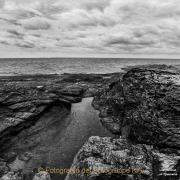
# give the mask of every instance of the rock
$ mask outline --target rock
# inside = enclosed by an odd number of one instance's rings
[[[31,159],[30,155],[27,154],[29,153],[20,153],[18,159],[22,161],[27,162]]]
[[[3,84],[0,90],[0,124],[1,122],[0,131],[0,144],[1,142],[0,152],[5,151],[9,148],[19,140],[18,135],[19,134],[25,135],[27,130],[38,121],[38,119],[52,107],[57,105],[62,108],[62,113],[64,110],[64,108],[70,110],[71,106],[71,103],[76,103],[82,101],[80,95],[82,91],[82,87],[73,84],[65,86],[61,84],[55,84],[50,90],[51,86],[31,86],[31,82],[24,84],[21,82],[9,82],[9,80],[7,84]]]
[[[26,89],[21,87],[14,89],[10,88],[6,88],[1,94],[0,103],[0,116],[1,120],[0,121],[1,125],[0,130],[0,142],[2,146],[0,147],[0,151],[4,151],[14,143],[17,141],[12,137],[17,137],[18,133],[27,128],[28,128],[38,120],[41,115],[54,105],[59,103],[58,102],[58,98],[59,97],[54,94],[50,93],[46,93],[43,91],[39,91],[35,89],[31,88]]]
[[[44,86],[36,86],[36,88],[40,90],[44,90]]]
[[[59,98],[59,101],[64,103],[67,104],[71,105],[71,102],[65,99],[61,98]]]
[[[166,154],[162,153],[150,146],[143,144],[133,144],[129,142],[125,139],[112,139],[108,137],[97,137],[90,137],[89,139],[79,151],[75,157],[72,165],[70,169],[78,169],[80,173],[69,173],[65,180],[85,180],[108,179],[122,179],[135,178],[138,180],[151,178],[155,179],[159,176],[163,176],[176,177],[176,171],[174,168],[178,162],[180,156],[173,154]]]
[[[76,76],[67,74],[69,75],[55,76],[26,76],[0,78],[0,145],[0,157],[6,160],[7,165],[12,169],[7,171],[16,171],[19,169],[23,169],[27,175],[37,164],[42,164],[41,159],[46,162],[50,162],[51,156],[49,154],[45,158],[46,151],[51,151],[52,156],[52,160],[51,164],[58,161],[54,154],[58,149],[51,146],[61,140],[64,130],[71,122],[68,114],[70,112],[72,103],[76,103],[81,101],[83,97],[91,97],[95,95],[95,93],[106,87],[106,83],[111,79],[103,79],[103,75],[81,75]],[[69,159],[65,164],[69,163],[68,166],[71,163]],[[59,179],[59,176],[55,177],[55,179]],[[60,178],[64,179],[63,174]],[[41,147],[42,143],[45,148]],[[111,78],[111,75],[107,76]],[[2,174],[4,174],[4,170]]]
[[[1,177],[5,174],[10,170],[5,161],[1,159],[0,160],[0,177]]]
[[[94,108],[100,112],[99,116],[102,123],[109,131],[115,134],[121,135],[129,144],[127,151],[131,149],[131,146],[138,148],[141,145],[148,155],[149,169],[144,169],[144,173],[153,177],[153,179],[164,178],[167,176],[171,179],[178,179],[177,175],[180,167],[179,163],[180,155],[180,120],[179,116],[180,112],[179,105],[180,107],[180,75],[175,68],[171,69],[165,68],[166,69],[152,67],[148,69],[144,68],[136,68],[131,70],[124,75],[123,78],[113,82],[109,86],[109,88],[97,93],[92,104]],[[93,163],[89,163],[89,148],[90,150],[92,145],[88,142],[88,146],[85,145],[79,152],[74,160],[72,167],[86,166],[89,168],[94,167],[97,159],[93,159]],[[104,164],[112,165],[103,160],[110,156],[109,155],[114,153],[112,149],[111,149],[109,154],[106,152],[99,155],[99,151],[97,157],[98,159],[99,167],[106,167]],[[81,179],[95,179],[92,174],[88,176],[81,174]],[[72,179],[74,175],[68,174],[67,180]],[[122,158],[120,156],[116,158],[121,162]],[[125,159],[128,159],[129,154],[125,154]],[[145,179],[145,175],[143,178],[139,176],[137,179]],[[144,168],[145,162],[140,165]],[[123,142],[119,145],[124,147]],[[120,163],[120,167],[124,163]],[[109,178],[113,178],[112,174]],[[91,154],[91,160],[93,155]],[[86,154],[88,154],[86,159]]]
[[[112,133],[121,135],[120,119],[123,119],[124,113],[124,104],[123,89],[121,83],[120,79],[119,81],[111,83],[109,89],[106,89],[96,94],[96,96],[95,96],[92,104],[94,108],[100,112],[99,117],[100,115],[100,120],[105,127]]]
[[[33,178],[33,180],[51,180],[50,174],[48,172],[44,171],[37,173]]]
[[[19,172],[15,173],[13,172],[9,172],[6,174],[1,178],[0,179],[1,180],[23,180],[23,174],[22,176]]]
[[[136,68],[131,70],[126,74],[124,75],[123,79],[113,83],[110,87],[108,91],[104,91],[103,93],[97,94],[93,102],[93,107],[100,111],[100,115],[101,121],[107,129],[113,133],[122,135],[127,138],[134,142],[148,144],[156,146],[159,148],[165,148],[169,153],[180,150],[180,107],[180,74],[175,71],[161,70],[155,69],[144,69]]]
[[[80,150],[74,159],[73,163],[71,167],[73,169],[79,169],[79,173],[69,173],[65,180],[95,180],[101,177],[104,179],[110,177],[112,178],[113,176],[119,179],[125,176],[132,174],[135,176],[140,172],[142,177],[148,176],[152,176],[153,172],[152,166],[153,156],[150,149],[148,150],[144,145],[138,144],[134,145],[130,143],[124,139],[112,139],[108,137],[100,138],[102,137],[90,137],[89,139]],[[86,173],[84,173],[86,169]]]
[[[58,90],[59,93],[64,95],[75,96],[80,96],[83,91],[83,88],[81,86],[77,85],[67,85],[69,86],[65,86],[64,88]]]
[[[80,97],[64,96],[60,95],[59,96],[59,100],[62,99],[63,99],[71,103],[76,103],[81,102],[82,98]]]
[[[70,75],[62,80],[65,82],[74,82],[72,83],[84,81],[85,82],[94,82],[98,81],[96,82],[102,81],[103,77],[102,75],[92,74],[72,74],[74,75]]]

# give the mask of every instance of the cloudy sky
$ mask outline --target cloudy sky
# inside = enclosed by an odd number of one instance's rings
[[[180,58],[180,0],[0,0],[0,57],[141,57]]]

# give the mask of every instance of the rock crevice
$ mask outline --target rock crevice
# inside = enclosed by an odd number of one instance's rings
[[[77,180],[118,179],[126,179],[130,178],[143,179],[160,179],[166,176],[170,179],[177,179],[180,173],[178,169],[180,166],[178,164],[180,157],[180,84],[180,75],[174,68],[173,70],[153,68],[134,68],[126,73],[123,78],[110,84],[109,88],[96,94],[92,104],[94,108],[100,112],[99,114],[100,120],[105,127],[112,133],[121,137],[115,139],[109,138],[91,137],[87,143],[83,146],[76,156],[72,165],[73,168],[80,168],[85,167],[93,170],[94,167],[110,169],[115,168],[132,168],[136,166],[142,168],[142,172],[139,174],[132,173],[123,175],[121,174],[94,173],[84,174],[80,173],[75,175],[71,173],[67,176],[66,180],[77,179]]]

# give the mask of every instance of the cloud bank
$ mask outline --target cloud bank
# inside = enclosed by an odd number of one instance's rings
[[[20,51],[25,52],[30,48],[32,52],[45,51],[51,51],[62,53],[64,52],[68,54],[69,52],[78,53],[117,54],[179,54],[180,42],[180,29],[179,25],[180,21],[180,0],[125,0],[73,0],[75,1],[67,0],[0,0],[0,48],[10,47],[14,48],[18,47]]]

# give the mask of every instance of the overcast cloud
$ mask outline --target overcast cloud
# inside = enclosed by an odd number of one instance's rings
[[[36,54],[41,53],[41,56],[56,56],[63,55],[67,56],[71,54],[78,56],[79,54],[83,55],[94,54],[102,55],[106,54],[110,56],[123,54],[130,55],[141,55],[162,54],[179,56],[180,50],[180,0],[92,0],[8,0],[0,0],[0,55],[5,56],[6,51],[10,51],[18,56],[18,54]]]

